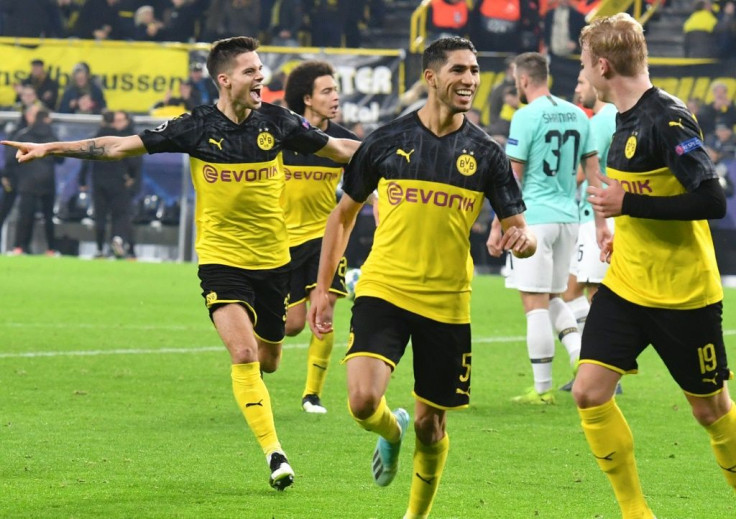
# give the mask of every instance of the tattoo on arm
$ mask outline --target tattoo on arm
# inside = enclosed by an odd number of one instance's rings
[[[106,148],[97,144],[93,138],[88,140],[82,141],[77,149],[71,149],[64,152],[63,155],[67,157],[71,157],[83,159],[92,159],[104,157],[106,152]]]

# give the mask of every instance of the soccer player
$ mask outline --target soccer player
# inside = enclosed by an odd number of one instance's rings
[[[329,302],[329,289],[361,206],[377,186],[380,220],[371,250],[358,281],[346,357],[349,412],[361,427],[379,435],[373,458],[373,478],[380,487],[390,484],[398,470],[400,445],[411,420],[406,410],[399,408],[392,413],[384,396],[391,376],[411,338],[413,353],[416,439],[409,502],[405,519],[428,518],[449,450],[449,439],[446,433],[446,411],[468,407],[471,370],[470,293],[473,268],[468,237],[486,196],[499,216],[505,232],[500,246],[521,257],[535,253],[536,240],[523,219],[524,205],[508,159],[495,141],[464,117],[479,86],[479,69],[474,45],[462,37],[435,40],[423,53],[423,76],[430,94],[424,107],[399,118],[369,134],[344,172],[343,196],[329,217],[324,237],[317,284],[308,315],[310,326],[317,336],[332,332],[332,307]]]
[[[326,158],[286,150],[282,155],[285,166],[286,184],[283,200],[291,257],[291,280],[286,325],[286,336],[295,336],[305,328],[307,310],[306,304],[316,283],[323,234],[329,214],[336,204],[336,190],[343,173],[343,165]],[[307,61],[294,68],[289,75],[285,89],[285,100],[291,110],[305,117],[310,123],[332,137],[358,139],[353,133],[332,121],[339,112],[339,96],[332,66],[324,61]],[[302,396],[302,407],[306,412],[321,414],[328,412],[320,400],[334,343],[334,335],[331,331],[319,338],[312,334],[308,351],[306,384]],[[347,261],[343,256],[329,290],[329,301],[333,311],[337,298],[346,296],[345,276]]]
[[[597,241],[594,212],[587,198],[586,188],[588,184],[584,178],[578,188],[579,225],[577,240],[571,259],[567,289],[562,296],[576,319],[578,331],[582,335],[589,308],[589,303],[608,269],[608,262],[600,260],[600,250]],[[598,153],[600,170],[604,175],[608,152],[615,128],[616,107],[599,99],[595,90],[581,72],[578,77],[575,92],[578,101],[584,108],[592,110],[593,114],[590,120],[591,135]],[[572,386],[572,380],[559,389],[570,392]],[[608,219],[607,224],[612,231],[612,219]],[[616,389],[620,392],[620,384]]]
[[[517,259],[509,255],[507,262],[509,273],[505,287],[519,290],[527,322],[527,346],[535,384],[523,394],[513,398],[514,402],[525,404],[555,404],[555,397],[552,382],[552,365],[555,347],[555,331],[567,351],[574,369],[579,354],[580,337],[573,314],[560,296],[566,290],[571,256],[577,236],[579,218],[576,197],[578,167],[581,163],[587,176],[599,185],[595,174],[598,170],[597,152],[590,133],[588,117],[580,108],[551,94],[548,85],[548,65],[545,57],[538,53],[530,52],[519,55],[515,60],[515,77],[520,100],[528,105],[514,112],[506,148],[516,177],[520,180],[523,196],[528,208],[525,217],[538,239],[538,252],[529,258]],[[494,217],[488,243],[489,252],[496,257],[501,254],[501,235],[499,221]]]
[[[729,484],[736,489],[736,412],[725,383],[732,375],[728,367],[722,332],[722,288],[707,219],[723,218],[727,204],[716,173],[701,140],[701,129],[682,101],[651,85],[647,64],[647,47],[642,26],[627,14],[623,13],[595,21],[581,32],[583,74],[604,101],[612,102],[618,110],[616,129],[608,156],[607,177],[599,177],[608,188],[588,187],[589,199],[596,213],[604,217],[615,217],[615,235],[603,245],[601,255],[612,263],[591,304],[583,338],[579,369],[573,388],[585,436],[601,470],[608,476],[625,519],[646,519],[654,517],[642,493],[634,458],[632,434],[614,398],[615,386],[623,374],[637,372],[637,356],[651,343],[690,403],[694,417],[708,433],[716,461]],[[707,515],[708,503],[703,503],[703,514]]]
[[[79,141],[42,144],[2,141],[16,148],[19,163],[51,155],[102,160],[115,160],[147,153],[174,152],[189,154],[192,178],[196,194],[197,250],[202,293],[212,321],[231,357],[231,376],[235,398],[265,455],[271,471],[269,484],[280,491],[292,484],[294,475],[277,437],[268,390],[261,377],[261,372],[271,373],[277,369],[281,355],[289,277],[288,238],[280,198],[285,182],[280,152],[282,148],[307,153],[315,152],[338,162],[347,162],[357,147],[357,141],[329,137],[289,110],[262,102],[260,96],[264,77],[256,38],[235,37],[214,42],[206,65],[220,92],[216,105],[203,105],[150,131],[127,137],[109,136]]]

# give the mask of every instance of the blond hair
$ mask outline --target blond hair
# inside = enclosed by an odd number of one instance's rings
[[[631,77],[647,71],[648,51],[642,25],[626,13],[619,13],[613,16],[597,19],[583,29],[580,36],[580,42],[581,48],[587,49],[593,62],[602,57],[608,61],[616,73],[624,76]]]

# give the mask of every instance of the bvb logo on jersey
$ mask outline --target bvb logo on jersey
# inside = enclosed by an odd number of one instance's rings
[[[458,170],[462,175],[466,176],[470,176],[477,172],[477,161],[472,155],[464,153],[458,157],[456,164]]]
[[[212,291],[206,295],[206,305],[209,307],[216,302],[218,297],[217,296],[216,292]]]
[[[636,151],[637,143],[636,135],[631,135],[626,142],[624,152],[626,159],[631,159],[634,155]]]
[[[273,135],[268,132],[264,131],[258,134],[257,140],[257,144],[260,149],[267,151],[273,148],[275,141]]]

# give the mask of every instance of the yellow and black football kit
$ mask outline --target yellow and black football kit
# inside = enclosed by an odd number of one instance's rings
[[[339,164],[327,158],[291,151],[283,151],[283,158],[286,187],[282,198],[289,241],[291,260],[291,269],[290,306],[297,305],[305,301],[309,290],[316,286],[317,275],[322,241],[328,216],[336,204],[336,190],[343,173],[344,164]],[[342,260],[329,291],[345,297],[347,293],[344,281],[346,261]],[[358,140],[356,134],[337,124],[329,122],[325,133],[331,137]]]
[[[424,127],[415,111],[378,129],[369,135],[353,157],[344,174],[343,189],[352,199],[362,202],[377,188],[381,220],[376,232],[371,252],[361,269],[362,273],[356,288],[356,298],[348,358],[357,355],[375,355],[394,367],[411,335],[415,359],[415,395],[439,407],[462,407],[467,405],[470,373],[470,295],[473,270],[469,241],[470,230],[480,211],[484,197],[489,199],[496,213],[503,218],[524,212],[525,207],[508,159],[500,146],[482,130],[466,120],[458,130],[440,138]],[[410,329],[407,334],[385,334],[386,340],[383,344],[371,343],[370,311],[364,316],[355,315],[363,305],[357,305],[360,298],[377,298],[401,309],[425,318],[420,326],[426,331],[427,322],[456,325],[460,330],[454,339],[463,343],[447,345],[448,332],[417,335]],[[428,387],[432,378],[419,373],[426,365],[454,373],[451,377],[441,378],[454,381],[440,389]],[[386,326],[389,320],[373,323],[373,329]],[[452,359],[437,355],[437,351],[452,352]],[[422,363],[417,358],[435,359]],[[428,385],[418,385],[419,380],[425,380]]]
[[[707,218],[716,216],[712,208],[720,197],[725,203],[712,162],[706,153],[698,124],[682,102],[657,88],[650,88],[631,110],[619,114],[607,161],[607,175],[620,182],[625,191],[622,216],[616,217],[611,265],[603,281],[604,289],[597,294],[586,323],[580,360],[602,364],[623,373],[637,371],[636,357],[649,344],[653,345],[678,383],[686,391],[699,396],[721,391],[723,380],[729,377],[722,335],[721,318],[723,293]]]
[[[281,159],[282,148],[309,154],[323,148],[329,138],[324,133],[313,127],[302,117],[284,108],[264,103],[260,109],[252,111],[249,117],[239,125],[231,121],[214,106],[199,106],[190,114],[182,115],[140,135],[148,153],[173,152],[187,153],[190,157],[191,176],[196,194],[195,220],[197,228],[196,248],[200,265],[220,265],[249,271],[278,270],[289,263],[288,238],[281,201],[285,181]],[[234,299],[222,300],[210,293],[203,278],[203,294],[210,309],[221,303],[241,302],[253,313],[257,294],[247,291]],[[269,325],[254,315],[257,335],[272,341],[278,341],[284,336],[272,327],[283,328],[283,321]],[[278,305],[283,306],[288,284],[278,279],[284,293]]]

